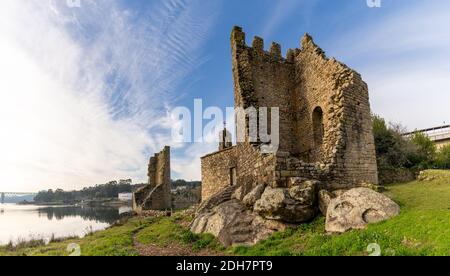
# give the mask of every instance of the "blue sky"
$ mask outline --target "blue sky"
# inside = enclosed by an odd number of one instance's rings
[[[303,33],[308,32],[327,53],[360,72],[369,86],[373,111],[391,121],[402,123],[408,129],[430,127],[450,121],[449,65],[445,62],[450,58],[450,38],[447,28],[450,24],[450,2],[435,0],[381,0],[381,8],[369,8],[365,0],[328,1],[324,0],[209,0],[166,0],[156,1],[134,0],[80,0],[80,7],[68,7],[66,0],[4,0],[0,5],[0,59],[0,77],[1,105],[0,122],[3,127],[0,163],[2,168],[0,190],[29,191],[51,188],[75,189],[120,178],[132,178],[137,182],[146,181],[146,166],[149,156],[167,144],[173,147],[172,178],[200,179],[200,157],[216,148],[213,142],[187,144],[171,143],[170,130],[174,123],[168,113],[176,106],[193,107],[194,99],[201,98],[205,107],[217,106],[223,109],[233,104],[229,35],[233,25],[243,26],[249,44],[254,35],[264,37],[266,48],[273,41],[281,43],[284,54],[288,48],[298,47]]]

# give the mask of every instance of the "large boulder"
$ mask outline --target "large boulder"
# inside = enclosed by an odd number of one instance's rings
[[[314,205],[304,204],[305,202],[309,202],[314,196],[305,192],[305,198],[301,198],[299,197],[302,192],[296,190],[292,191],[286,188],[276,188],[266,187],[266,188],[260,199],[255,202],[254,211],[265,218],[273,220],[278,220],[290,223],[297,223],[309,221],[314,218],[316,213]],[[298,196],[296,199],[291,196],[291,193]]]
[[[354,229],[361,229],[365,228],[367,224],[380,222],[391,218],[398,215],[400,210],[399,206],[389,198],[384,195],[367,188],[355,188],[345,192],[332,200],[328,205],[326,219],[326,231],[333,233],[342,233]]]
[[[236,188],[231,197],[233,199],[235,199],[239,201],[243,201],[244,197],[252,190],[252,188],[251,184],[243,184],[245,185],[241,185]]]
[[[340,189],[329,192],[331,191],[325,190],[320,190],[318,193],[318,206],[321,213],[325,216],[327,215],[327,210],[331,200],[342,195],[343,194],[349,190],[347,189]]]
[[[289,188],[289,194],[292,199],[296,200],[298,204],[305,205],[314,205],[316,201],[317,192],[317,188],[318,182],[314,181],[304,181],[296,185]]]
[[[241,186],[239,186],[233,193],[231,196],[231,199],[235,199],[239,201],[243,201],[242,200],[245,195],[244,192],[245,192],[243,187]]]
[[[256,202],[256,201],[260,199],[265,189],[266,185],[265,184],[262,184],[258,185],[243,198],[243,202],[245,206],[252,208]]]
[[[285,224],[279,222],[266,220],[259,216],[248,210],[237,200],[234,199],[220,204],[206,212],[200,214],[196,217],[191,225],[191,231],[198,234],[203,233],[209,233],[215,236],[226,247],[233,245],[253,245],[260,241],[265,239],[275,232],[275,231],[284,230],[286,226]]]

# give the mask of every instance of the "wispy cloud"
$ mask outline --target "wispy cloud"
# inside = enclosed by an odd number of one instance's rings
[[[448,76],[450,72],[450,66],[446,62],[450,57],[450,38],[445,27],[450,25],[450,3],[431,0],[410,2],[394,12],[381,13],[386,7],[382,7],[379,11],[378,21],[361,25],[345,34],[341,34],[333,40],[334,50],[333,55],[357,67],[369,85],[373,110],[389,120],[402,123],[410,129],[432,127],[450,121],[450,110],[448,106],[450,99],[450,80]]]
[[[6,0],[1,2],[0,19],[0,89],[1,93],[0,110],[0,122],[2,129],[0,164],[1,190],[23,191],[57,187],[71,189],[115,179],[132,177],[136,180],[144,180],[148,154],[157,150],[167,142],[169,123],[166,116],[175,95],[179,96],[177,89],[182,80],[202,62],[199,51],[207,36],[214,19],[213,6],[196,1],[171,0],[152,4],[148,9],[138,10],[124,8],[117,2],[102,0],[82,0],[80,8],[68,8],[63,1],[26,1]]]
[[[313,10],[317,3],[316,1],[294,0],[283,0],[277,2],[274,9],[269,11],[269,15],[264,26],[263,25],[262,36],[265,38],[270,38],[273,34],[275,32],[279,30],[287,20],[292,20],[294,15],[299,15],[294,17],[297,20],[302,20],[296,23],[303,23],[305,26],[309,24],[310,17],[313,15]]]

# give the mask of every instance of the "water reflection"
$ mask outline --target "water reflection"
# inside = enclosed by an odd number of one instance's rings
[[[45,216],[49,220],[62,220],[68,217],[80,217],[86,220],[107,223],[111,224],[120,218],[119,208],[101,207],[90,207],[68,206],[64,207],[47,207],[41,208],[37,210],[39,217]]]
[[[91,231],[96,231],[105,229],[122,217],[128,215],[132,208],[128,206],[116,207],[93,207],[71,206],[50,206],[46,207],[29,205],[0,204],[0,244],[5,244],[10,241],[27,240],[34,238],[48,238],[53,236],[57,238],[72,236],[78,236],[82,237]]]

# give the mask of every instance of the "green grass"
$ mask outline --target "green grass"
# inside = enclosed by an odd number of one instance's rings
[[[105,230],[93,233],[83,238],[73,238],[57,242],[52,242],[46,246],[43,242],[39,240],[28,242],[24,242],[14,247],[10,246],[6,246],[0,247],[0,256],[68,256],[71,252],[66,251],[70,244],[76,244],[80,246],[81,256],[137,256],[138,253],[134,247],[133,236],[135,237],[135,241],[144,245],[155,245],[163,247],[176,243],[192,248],[192,252],[197,252],[203,249],[216,250],[224,250],[212,235],[206,234],[198,235],[191,232],[185,227],[180,225],[181,222],[192,219],[178,215],[168,218],[132,218],[122,225],[118,225]]]
[[[376,243],[380,245],[382,255],[450,255],[450,171],[429,171],[428,173],[436,176],[435,180],[422,182],[416,181],[404,184],[389,185],[387,194],[401,206],[401,214],[393,219],[378,224],[370,225],[366,230],[356,230],[340,235],[327,235],[324,230],[325,221],[323,217],[317,218],[313,223],[300,226],[294,229],[290,229],[282,233],[277,233],[268,239],[252,247],[236,247],[229,250],[234,254],[241,255],[329,255],[333,256],[340,255],[369,255],[367,248],[370,243]]]
[[[223,249],[212,235],[208,234],[202,234],[200,235],[192,233],[189,229],[180,225],[181,220],[187,219],[176,214],[174,217],[166,218],[161,218],[141,231],[136,236],[136,241],[144,245],[156,245],[164,247],[174,243],[177,243],[192,247],[193,252],[197,252],[203,249],[219,250],[223,250]]]
[[[15,248],[0,247],[0,255],[39,256],[68,256],[71,252],[66,251],[69,244],[78,244],[80,247],[82,256],[133,256],[137,254],[133,246],[133,234],[142,229],[149,226],[154,221],[150,219],[140,219],[134,218],[122,225],[115,226],[108,229],[91,234],[81,239],[78,238],[65,240],[60,242],[54,242],[47,245],[39,245],[26,247],[22,246]]]
[[[433,176],[431,181],[416,181],[404,184],[389,185],[386,194],[395,200],[401,207],[401,214],[393,219],[381,223],[368,226],[366,230],[356,230],[340,235],[328,235],[324,230],[325,218],[319,217],[311,223],[305,224],[276,233],[266,240],[250,247],[241,246],[224,249],[212,235],[199,235],[191,233],[186,226],[193,217],[186,217],[178,213],[171,217],[149,219],[135,218],[129,220],[125,223],[100,232],[94,233],[82,239],[72,239],[43,245],[39,242],[24,244],[16,248],[0,247],[0,255],[44,255],[65,256],[70,253],[66,251],[68,244],[75,243],[80,245],[82,254],[86,256],[133,256],[138,254],[133,245],[133,235],[137,242],[146,245],[155,245],[164,247],[175,243],[190,247],[194,252],[206,249],[232,255],[268,256],[314,256],[369,255],[367,248],[369,244],[376,243],[380,246],[382,255],[441,255],[450,256],[450,171],[426,171],[429,175]]]
[[[168,218],[164,218],[157,221],[144,229],[137,234],[136,239],[139,243],[146,245],[153,244],[153,245],[166,246],[176,241],[180,240],[182,235],[185,231],[183,227],[175,223],[173,219]]]

